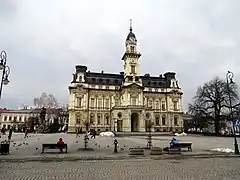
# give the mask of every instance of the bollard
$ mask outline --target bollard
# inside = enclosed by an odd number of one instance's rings
[[[117,153],[117,148],[118,142],[116,138],[114,141],[114,153]]]

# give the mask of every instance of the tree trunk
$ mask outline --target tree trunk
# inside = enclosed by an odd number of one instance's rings
[[[219,121],[219,119],[215,119],[215,124],[214,122],[215,129],[215,133],[218,137],[220,134],[220,129],[219,124],[220,126]]]

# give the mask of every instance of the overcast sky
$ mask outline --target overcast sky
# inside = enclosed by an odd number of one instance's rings
[[[167,71],[175,71],[181,87],[184,93],[183,99],[185,109],[195,93],[197,87],[215,76],[224,77],[228,69],[235,73],[235,79],[240,85],[240,26],[239,22],[240,12],[240,0],[234,0],[117,0],[0,0],[0,50],[6,50],[8,54],[7,62],[11,69],[10,84],[3,88],[1,107],[14,108],[18,107],[22,104],[32,104],[33,97],[40,96],[41,92],[53,93],[61,103],[68,103],[68,86],[71,80],[75,65],[80,64],[87,65],[89,70],[99,72],[103,70],[107,72],[118,73],[123,70],[123,63],[121,59],[124,52],[125,39],[129,31],[129,19],[133,19],[133,30],[138,40],[138,49],[142,54],[140,61],[141,74],[149,73],[156,76]]]

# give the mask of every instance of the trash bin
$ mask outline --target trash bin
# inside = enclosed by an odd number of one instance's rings
[[[9,154],[10,144],[10,143],[6,141],[4,142],[5,141],[1,142],[0,147],[0,153],[5,154]]]

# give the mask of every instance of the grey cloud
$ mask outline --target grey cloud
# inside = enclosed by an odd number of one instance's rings
[[[8,53],[8,63],[11,67],[10,84],[3,89],[3,98],[0,106],[15,107],[23,103],[30,103],[34,96],[38,96],[43,92],[52,93],[63,103],[68,103],[68,92],[67,88],[71,79],[75,64],[86,64],[91,71],[119,72],[123,70],[123,63],[121,59],[124,49],[124,42],[128,32],[129,18],[133,18],[133,29],[137,37],[139,45],[139,50],[142,54],[140,61],[141,74],[149,73],[153,75],[158,75],[167,71],[176,71],[181,86],[184,92],[184,103],[185,109],[195,92],[197,87],[215,76],[225,77],[226,70],[232,70],[235,74],[236,82],[240,83],[240,63],[239,58],[240,26],[238,22],[240,4],[239,0],[201,0],[164,1],[152,0],[116,1],[102,0],[101,2],[92,0],[88,1],[80,1],[74,0],[70,2],[64,0],[20,1],[12,1],[2,0],[0,4],[0,49],[6,49]]]

